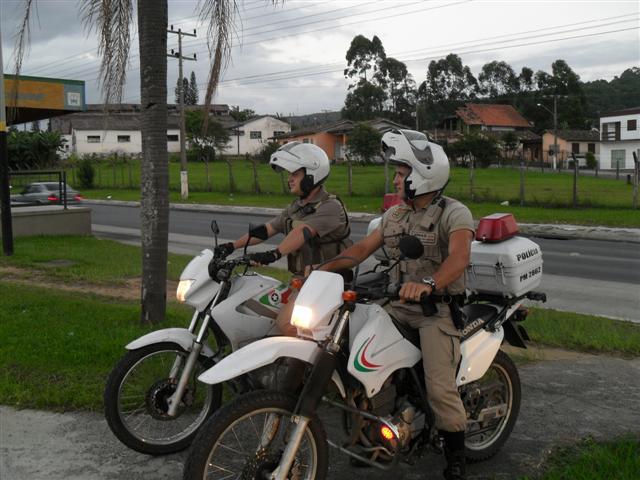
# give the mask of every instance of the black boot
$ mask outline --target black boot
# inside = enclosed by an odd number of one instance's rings
[[[465,438],[465,431],[455,432],[439,431],[444,440],[446,462],[447,466],[443,473],[445,480],[466,480],[465,463],[465,446],[464,442]]]

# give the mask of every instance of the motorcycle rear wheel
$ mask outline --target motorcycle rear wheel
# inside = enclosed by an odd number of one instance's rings
[[[183,480],[221,480],[225,478],[264,479],[277,467],[292,425],[289,421],[297,401],[295,397],[282,392],[272,391],[255,391],[242,396],[223,407],[207,420],[194,441],[185,465]],[[315,415],[308,424],[301,444],[287,478],[303,480],[321,480],[326,477],[328,465],[328,447],[325,433],[322,424]]]
[[[495,455],[506,441],[513,429],[519,413],[521,397],[521,385],[517,369],[510,358],[502,350],[498,352],[491,365],[483,377],[478,380],[467,385],[461,389],[461,396],[467,412],[468,419],[465,444],[467,461],[476,462],[488,459]],[[489,413],[484,421],[480,422],[474,421],[473,414],[481,397],[483,398],[479,414]],[[490,417],[495,414],[494,418]]]
[[[128,352],[116,365],[110,374],[106,383],[104,394],[105,415],[108,425],[117,438],[128,447],[141,453],[153,455],[163,455],[181,451],[189,446],[200,427],[212,413],[220,407],[222,396],[221,385],[207,385],[197,381],[197,377],[206,369],[206,358],[201,356],[198,360],[187,384],[187,389],[179,407],[177,416],[173,417],[166,415],[168,406],[166,400],[173,393],[189,353],[180,346],[171,342],[162,342]],[[167,378],[177,355],[183,358],[182,366],[175,379]]]

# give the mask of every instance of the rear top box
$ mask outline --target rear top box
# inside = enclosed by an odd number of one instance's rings
[[[542,267],[543,263],[541,250],[538,244],[526,238],[515,236],[496,243],[473,241],[471,248],[471,261],[466,271],[466,286],[471,292],[496,294],[508,297],[518,297],[539,286],[542,276]]]

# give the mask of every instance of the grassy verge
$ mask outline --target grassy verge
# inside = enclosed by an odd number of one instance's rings
[[[468,201],[449,192],[449,195],[464,201],[471,211],[475,220],[495,212],[513,213],[518,222],[525,223],[574,224],[579,225],[621,227],[640,227],[640,210],[601,207],[597,208],[555,208],[527,206],[521,207],[513,203],[507,207],[497,202],[487,202],[477,203]],[[292,201],[291,195],[275,194],[266,194],[256,195],[248,193],[204,192],[190,192],[188,203],[283,208]],[[357,212],[380,213],[382,194],[373,196],[340,196],[349,212]],[[140,201],[140,190],[112,189],[96,189],[83,192],[88,199]],[[178,192],[172,191],[169,198],[172,203],[184,203]]]
[[[513,203],[519,201],[520,173],[517,168],[484,168],[474,170],[474,187],[472,193],[469,169],[456,167],[451,170],[451,180],[447,190],[449,194],[461,200],[468,200],[474,197],[477,201],[498,203],[507,200]],[[559,207],[572,205],[573,179],[572,172],[553,173],[548,171],[543,173],[536,169],[527,169],[525,173],[525,200],[530,205]],[[579,204],[584,207],[623,208],[630,209],[632,200],[632,186],[625,183],[626,175],[622,175],[620,180],[609,178],[597,178],[585,175],[579,177],[577,187]],[[96,166],[95,187],[103,189],[131,188],[139,191],[140,179],[140,163],[135,161],[129,164],[112,165],[107,162],[98,162]],[[217,161],[210,165],[209,184],[204,163],[191,162],[188,166],[190,191],[194,192],[212,190],[218,192],[229,192],[229,181],[228,168],[225,163]],[[380,199],[384,191],[384,167],[380,165],[354,165],[352,187],[356,195]],[[234,178],[237,193],[255,193],[252,163],[242,160],[232,160]],[[258,164],[257,168],[258,180],[261,194],[283,194],[282,178],[266,164]],[[343,164],[332,165],[332,171],[327,183],[329,190],[343,197],[348,195],[347,166]],[[175,192],[179,192],[180,168],[179,163],[169,163],[169,187]],[[21,177],[15,184],[39,180],[41,178]],[[72,185],[76,185],[74,172],[70,171],[67,176]]]
[[[536,477],[524,477],[519,480],[563,480],[567,479],[576,480],[638,480],[640,470],[640,438],[634,437],[625,437],[611,442],[599,443],[591,439],[584,440],[573,446],[556,449],[549,458],[544,473]]]
[[[141,261],[140,248],[90,236],[35,236],[15,238],[15,255],[10,257],[0,256],[0,266],[11,266],[29,270],[38,274],[39,278],[69,284],[87,282],[97,284],[111,284],[122,285],[129,279],[138,279],[141,275]],[[181,272],[193,256],[169,253],[168,262],[168,280],[178,280]],[[256,270],[284,281],[288,279],[287,272],[269,267]]]
[[[186,326],[190,317],[190,310],[175,304],[169,304],[167,322],[153,327],[141,327],[138,322],[139,310],[136,302],[128,302],[87,294],[70,293],[0,281],[0,337],[4,340],[0,353],[0,403],[33,408],[49,408],[58,410],[85,409],[97,410],[101,408],[101,397],[105,379],[115,363],[125,352],[125,344],[150,330],[171,326]],[[621,349],[627,355],[640,355],[640,328],[621,322],[607,323],[607,335],[596,342],[572,340],[567,344],[558,341],[559,346],[594,352],[615,352]],[[550,344],[554,325],[584,332],[594,330],[593,338],[602,335],[593,322],[609,322],[596,317],[580,318],[566,313],[537,310],[525,324],[537,341]],[[554,319],[552,324],[544,324],[544,314]]]
[[[602,317],[544,309],[532,309],[531,313],[523,325],[534,342],[550,346],[591,353],[601,353],[628,356],[640,356],[640,325],[629,322],[610,319]]]
[[[185,326],[190,318],[190,312],[183,307],[171,304],[168,309],[166,323],[152,328],[139,326],[139,307],[137,302],[114,301],[89,294],[68,293],[4,282],[0,282],[0,336],[3,340],[0,352],[0,403],[27,408],[48,408],[56,410],[81,409],[99,410],[102,405],[102,393],[106,377],[118,359],[125,353],[124,345],[145,333],[164,326]]]

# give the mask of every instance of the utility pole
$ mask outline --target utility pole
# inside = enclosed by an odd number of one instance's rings
[[[166,31],[178,35],[179,45],[178,52],[171,51],[171,54],[167,54],[168,57],[178,58],[179,62],[179,81],[180,95],[179,99],[180,107],[180,156],[181,170],[180,174],[181,194],[181,198],[185,201],[188,197],[188,178],[185,139],[184,88],[183,79],[183,59],[192,61],[196,61],[196,55],[194,52],[193,57],[183,57],[182,52],[182,36],[196,37],[196,29],[193,30],[193,34],[184,32],[181,29],[173,30],[173,25],[171,25],[171,29]]]
[[[6,109],[3,66],[1,33],[0,36],[0,212],[2,227],[2,235],[3,251],[5,256],[9,256],[13,255],[13,243],[12,220],[10,202],[9,179],[8,156],[7,146]],[[17,77],[13,87],[17,89]]]

